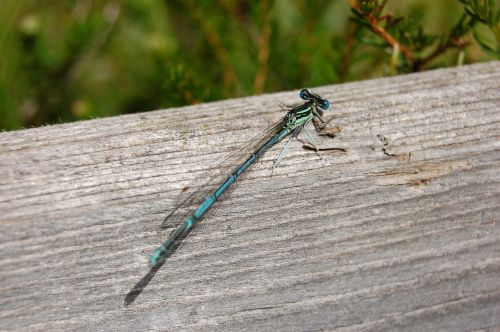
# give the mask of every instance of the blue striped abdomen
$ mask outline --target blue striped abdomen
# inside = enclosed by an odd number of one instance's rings
[[[247,169],[260,157],[269,149],[290,134],[291,131],[286,125],[262,145],[252,154],[209,196],[204,200],[191,216],[185,219],[181,226],[175,230],[163,244],[151,254],[150,260],[153,266],[155,266],[159,263],[178,237],[182,236],[189,232],[194,226],[197,221],[201,219],[208,210],[217,200],[236,180]]]
[[[261,156],[269,149],[273,146],[281,141],[285,137],[289,134],[288,128],[284,128],[274,135],[259,148],[228,177],[214,192],[214,193],[206,198],[203,202],[195,211],[191,217],[197,222],[204,214],[215,202],[236,180],[240,175],[244,172]]]

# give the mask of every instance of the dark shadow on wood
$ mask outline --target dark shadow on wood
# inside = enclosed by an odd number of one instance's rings
[[[317,151],[336,151],[341,152],[345,154],[347,154],[351,152],[351,150],[346,148],[334,148],[336,147],[323,148],[319,147]],[[311,144],[307,143],[306,143],[302,145],[304,149],[312,151],[316,151],[316,149]]]
[[[124,301],[124,305],[127,306],[134,302],[137,297],[141,294],[144,289],[149,283],[152,279],[158,270],[164,265],[165,261],[165,260],[156,266],[151,268],[147,274],[132,288],[126,296]]]
[[[139,282],[135,284],[133,288],[129,291],[125,298],[124,303],[125,306],[128,306],[133,303],[136,299],[143,291],[156,274],[161,268],[172,254],[180,247],[185,238],[190,232],[189,231],[182,237],[177,240],[168,252],[164,260],[160,263],[154,267],[150,268],[149,272],[144,276],[143,276]]]

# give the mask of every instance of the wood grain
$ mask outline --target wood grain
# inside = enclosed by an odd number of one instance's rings
[[[174,109],[0,133],[0,329],[26,331],[82,330],[99,331],[185,330],[345,331],[500,330],[500,61],[402,76],[314,88],[314,92],[333,100],[330,128],[341,127],[339,134],[316,136],[322,149],[319,156],[295,141],[281,165],[271,175],[271,165],[280,147],[270,150],[208,218],[204,219],[160,269],[149,271],[148,255],[171,231],[159,227],[184,187],[195,188],[223,157],[284,114],[279,105],[299,102],[297,91],[243,98]],[[147,282],[131,293],[142,279]]]

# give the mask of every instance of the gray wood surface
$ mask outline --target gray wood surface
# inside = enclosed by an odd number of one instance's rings
[[[321,87],[312,90],[334,101],[328,115],[330,128],[341,127],[336,137],[316,136],[323,150],[319,156],[295,140],[282,164],[271,173],[271,165],[280,147],[273,148],[195,230],[157,271],[148,269],[148,256],[171,232],[160,227],[184,187],[194,188],[230,152],[284,114],[279,105],[299,102],[297,91],[279,93],[124,116],[0,133],[0,330],[144,331],[149,330],[303,330],[375,331],[500,330],[500,61],[389,78]]]

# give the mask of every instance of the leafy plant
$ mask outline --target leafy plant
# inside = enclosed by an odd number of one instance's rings
[[[415,0],[409,2],[364,0],[347,2],[343,0],[222,0],[206,1],[184,0],[154,1],[120,0],[76,0],[43,2],[34,0],[0,0],[0,130],[5,130],[186,105],[234,97],[337,83],[485,60],[498,53],[498,13],[493,1],[477,0],[441,0],[437,1]],[[434,31],[428,27],[437,21],[447,30]],[[353,20],[349,20],[351,9]]]
[[[373,32],[379,38],[370,42],[373,45],[384,48],[390,47],[391,59],[391,66],[393,74],[397,73],[417,71],[424,69],[427,64],[450,49],[457,49],[459,57],[463,57],[463,50],[470,43],[466,35],[470,29],[471,21],[465,13],[446,35],[433,35],[426,33],[421,19],[422,15],[417,14],[407,18],[386,13],[384,10],[389,0],[350,0],[353,21]]]
[[[474,37],[484,51],[497,58],[500,58],[500,9],[496,8],[494,0],[459,0],[464,6],[465,11],[470,18],[469,24],[473,31]],[[493,38],[489,38],[480,32],[478,26],[485,26],[493,36]]]

